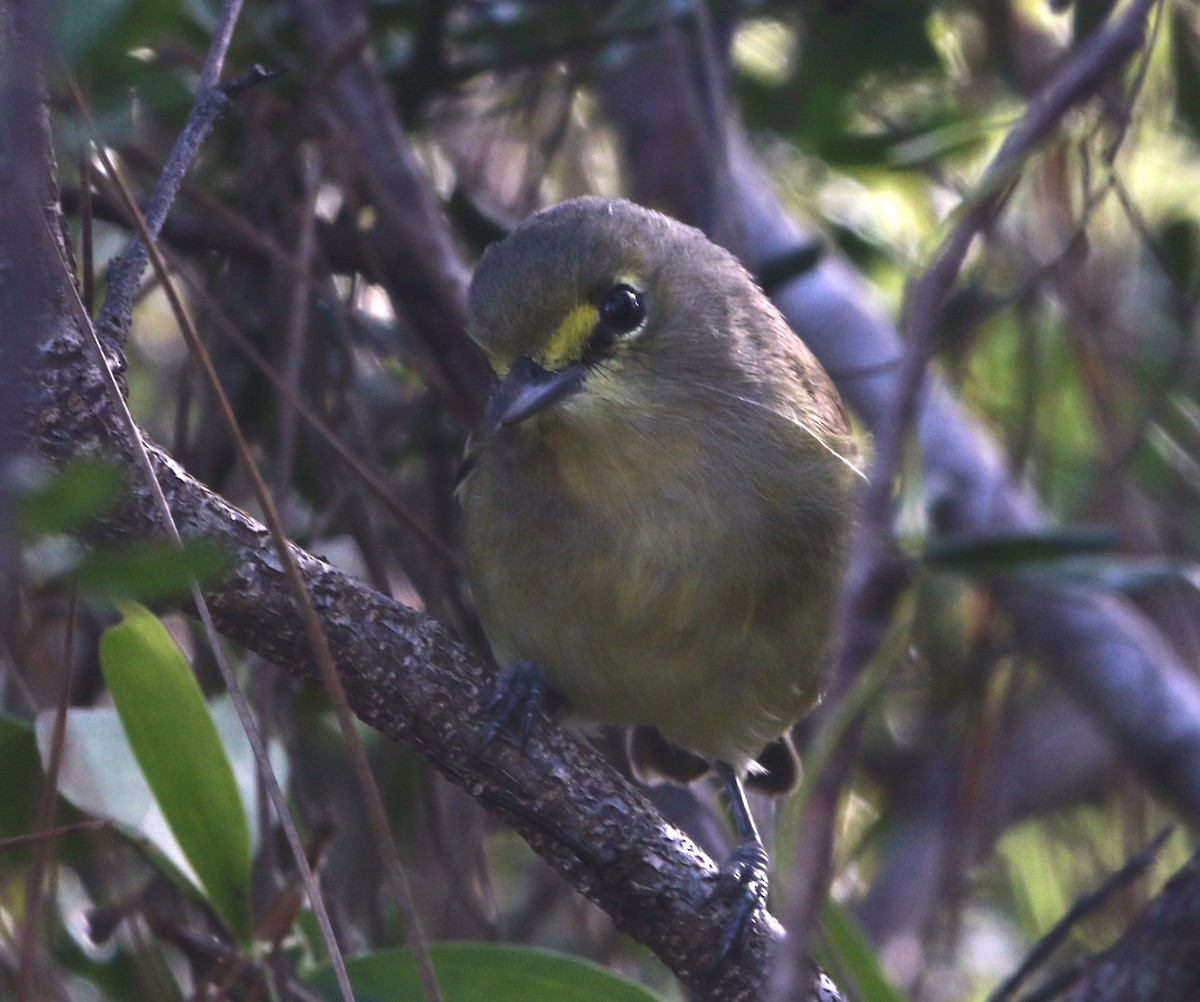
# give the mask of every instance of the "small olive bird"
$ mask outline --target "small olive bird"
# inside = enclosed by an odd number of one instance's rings
[[[730,936],[740,940],[747,920],[765,899],[767,858],[742,794],[740,776],[757,771],[756,756],[811,708],[820,694],[829,619],[838,584],[857,480],[856,450],[838,394],[824,370],[736,259],[695,229],[626,201],[587,196],[539,211],[483,255],[468,292],[470,331],[500,378],[467,454],[461,484],[468,579],[493,653],[503,666],[485,742],[513,723],[527,728],[535,707],[552,692],[583,719],[654,726],[669,743],[712,763],[726,785],[740,845],[728,869],[741,897]]]

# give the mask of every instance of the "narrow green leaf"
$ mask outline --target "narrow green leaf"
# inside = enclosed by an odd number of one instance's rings
[[[132,837],[145,842],[161,857],[169,871],[200,893],[204,890],[170,829],[139,766],[116,711],[107,707],[70,709],[66,720],[65,751],[58,780],[59,794],[81,811],[91,816],[110,820]],[[37,746],[44,768],[50,759],[55,712],[49,709],[39,714],[36,721]]]
[[[1171,280],[1182,290],[1188,290],[1194,288],[1199,270],[1197,266],[1200,261],[1200,228],[1194,219],[1184,218],[1177,218],[1169,221],[1161,228],[1159,239],[1162,250],[1162,259]]]
[[[1091,528],[1072,528],[1045,532],[1000,534],[957,541],[951,540],[930,545],[923,556],[924,562],[935,569],[973,575],[993,574],[1026,569],[1033,565],[1111,551],[1116,544],[1115,536],[1110,530]]]
[[[508,945],[467,943],[443,943],[431,945],[430,952],[445,1002],[596,1002],[657,1002],[657,997],[642,986],[614,974],[591,962],[549,950]],[[348,958],[346,963],[357,1002],[403,1002],[422,997],[422,991],[410,950],[402,948]],[[330,1001],[340,998],[329,965],[319,965],[308,978],[310,985]]]
[[[66,723],[65,750],[58,781],[59,794],[74,807],[92,817],[108,819],[129,836],[147,844],[171,876],[203,895],[202,885],[171,830],[138,763],[116,710],[110,707],[69,709]],[[209,709],[233,769],[253,846],[260,842],[254,808],[258,801],[257,777],[252,750],[228,696],[211,701]],[[21,834],[31,829],[38,785],[50,756],[55,714],[52,708],[39,714],[36,721],[36,750],[32,751],[35,776],[31,792],[15,786],[12,797],[0,797],[0,834]],[[11,774],[17,775],[24,751],[19,723],[0,714],[0,757],[6,782]],[[282,786],[287,787],[289,766],[281,744],[273,742],[270,747],[271,766]],[[14,828],[5,820],[11,817],[27,819]],[[36,764],[40,753],[42,769]],[[26,739],[32,748],[33,736]]]
[[[757,270],[757,277],[760,285],[768,295],[772,295],[782,286],[810,272],[821,261],[826,249],[820,240],[811,240],[782,253],[769,257],[761,261]]]
[[[97,460],[84,460],[61,469],[22,496],[18,505],[18,520],[23,531],[29,535],[72,532],[90,519],[108,509],[119,496],[122,479],[120,471],[111,464]]]
[[[36,809],[42,778],[34,736],[33,729],[15,717],[0,713],[0,774],[3,778],[3,794],[0,798],[0,839],[25,835],[33,830],[36,816]]]
[[[143,607],[129,602],[121,606],[124,622],[105,631],[100,644],[100,659],[105,678],[131,747],[169,826],[211,903],[240,938],[248,939],[251,928],[248,898],[251,854],[247,822],[228,757],[188,663],[159,620]]]
[[[69,577],[83,591],[110,599],[130,598],[151,599],[181,593],[195,580],[202,583],[216,579],[229,565],[229,556],[216,542],[201,539],[187,542],[182,549],[166,541],[151,541],[112,552],[95,554],[84,561]]]
[[[835,958],[838,971],[843,972],[853,981],[863,1002],[905,1002],[906,996],[890,984],[867,940],[855,920],[846,909],[832,899],[828,899],[822,912],[821,925],[825,938]]]

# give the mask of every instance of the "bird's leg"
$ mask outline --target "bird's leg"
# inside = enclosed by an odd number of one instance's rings
[[[734,769],[728,763],[717,760],[715,770],[723,785],[729,800],[732,819],[739,843],[722,868],[722,881],[715,896],[729,896],[734,898],[733,914],[725,931],[718,963],[740,951],[753,914],[766,905],[769,879],[769,860],[747,802],[741,782]]]
[[[541,708],[551,709],[557,695],[550,687],[540,666],[531,661],[522,660],[506,667],[497,675],[492,697],[484,711],[486,723],[476,751],[481,752],[506,730],[516,737],[518,746],[523,749],[528,740],[537,711]]]

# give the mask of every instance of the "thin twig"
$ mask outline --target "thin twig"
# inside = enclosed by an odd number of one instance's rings
[[[1117,17],[1091,35],[1040,91],[1006,137],[981,177],[977,191],[965,206],[933,256],[931,264],[907,292],[904,314],[905,344],[897,379],[897,389],[889,404],[886,418],[877,424],[874,453],[851,546],[851,560],[835,613],[835,670],[828,697],[832,701],[846,694],[883,637],[878,629],[864,630],[864,624],[879,623],[892,594],[890,547],[895,482],[900,472],[905,444],[922,405],[927,374],[944,302],[955,282],[968,249],[977,234],[1000,209],[1022,164],[1077,103],[1090,97],[1143,43],[1146,16],[1158,0],[1133,0]],[[813,917],[824,886],[813,880],[803,891],[811,900],[799,912]],[[834,759],[844,774],[853,755],[853,744],[848,743]],[[828,836],[815,837],[815,845],[828,847],[833,843]],[[850,728],[844,742],[854,741],[858,730]],[[814,874],[828,869],[828,859],[823,866],[814,866]]]
[[[148,233],[156,237],[177,196],[182,181],[190,171],[212,126],[229,105],[233,96],[245,89],[245,81],[231,88],[220,86],[218,81],[234,28],[244,0],[225,0],[214,37],[205,61],[193,109],[170,154],[147,206],[145,216]],[[97,323],[103,341],[111,345],[122,345],[128,333],[134,300],[147,260],[147,249],[143,240],[137,238],[108,268],[108,295]]]
[[[985,169],[973,198],[963,207],[956,222],[935,253],[931,264],[907,293],[904,314],[905,353],[900,368],[898,392],[892,406],[892,419],[881,423],[876,436],[874,457],[864,498],[862,516],[864,555],[879,549],[869,541],[887,539],[893,482],[899,471],[904,443],[916,417],[942,308],[974,237],[1000,207],[1021,164],[1052,131],[1074,105],[1091,96],[1143,43],[1146,17],[1158,0],[1133,0],[1120,16],[1091,35],[1034,98]],[[861,593],[867,584],[862,578],[848,585],[851,595]],[[860,574],[870,574],[875,559],[861,564]]]
[[[225,57],[232,39],[233,32],[244,0],[226,0],[219,15],[213,34],[213,39],[203,65],[199,81],[199,90],[203,92],[217,87],[222,70]],[[169,202],[174,201],[173,195]]]
[[[113,828],[113,822],[107,819],[94,819],[40,830],[17,836],[0,839],[0,854],[6,850],[19,848],[49,840],[55,840],[79,833],[103,831]]]
[[[111,178],[117,185],[151,257],[155,269],[191,353],[197,362],[219,409],[271,536],[302,618],[319,670],[363,794],[368,818],[407,933],[428,1002],[441,1002],[441,993],[428,952],[428,945],[412,892],[390,828],[382,796],[376,784],[345,695],[328,640],[292,550],[277,506],[240,428],[234,408],[226,393],[211,357],[183,304],[160,249],[144,223],[134,198],[114,171]],[[101,149],[107,170],[114,170]]]
[[[94,286],[95,271],[94,264],[93,209],[91,174],[91,163],[85,151],[79,157],[80,193],[81,248],[82,300],[86,311],[91,315],[95,305]]]
[[[1094,890],[1078,898],[1063,916],[1032,948],[1022,963],[988,998],[988,1002],[1007,1002],[1027,979],[1034,973],[1065,940],[1070,933],[1083,919],[1103,905],[1117,893],[1143,874],[1156,859],[1160,851],[1175,829],[1174,825],[1167,825],[1142,849]]]
[[[327,950],[344,1002],[352,1002],[353,995],[345,965],[317,881],[309,866],[284,794],[270,765],[266,746],[249,705],[223,650],[211,613],[197,583],[193,579],[189,588],[210,648],[247,737],[283,829],[294,854]],[[152,491],[155,505],[173,543],[182,547],[182,539],[153,466],[146,443],[131,414],[104,349],[99,332],[99,321],[95,326],[70,282],[67,303],[74,325],[96,354],[96,363],[107,390],[133,445],[136,463]],[[140,243],[144,254],[152,253],[160,275],[166,271],[145,219],[102,146],[96,146],[97,153],[140,235],[126,256]],[[72,81],[71,86],[82,115],[90,122],[91,116],[81,93]],[[126,330],[131,317],[132,296],[128,304],[120,307]],[[110,286],[105,310],[121,298]],[[225,10],[234,18],[240,3],[232,0]],[[159,207],[159,227],[170,206],[170,201]],[[222,53],[229,40],[218,39],[214,47]],[[174,289],[168,282],[167,293],[177,307]],[[203,118],[199,106],[192,111],[195,118]],[[182,180],[182,172],[175,180],[174,192]],[[65,261],[61,262],[64,274],[70,273]],[[155,195],[164,187],[161,181]]]
[[[206,601],[194,579],[190,584],[191,597],[202,623],[208,645],[224,681],[267,786],[281,825],[293,851],[327,950],[344,1002],[353,1002],[353,993],[337,941],[314,875],[308,866],[300,838],[289,812],[286,798],[269,764],[268,750],[243,692],[227,659]],[[182,539],[161,485],[158,480],[144,439],[130,412],[98,334],[77,295],[71,295],[67,302],[76,327],[95,356],[96,365],[133,446],[135,463],[152,492],[158,514],[174,545],[182,548]],[[116,176],[110,161],[104,166]],[[67,285],[74,293],[74,288],[68,281]]]
[[[308,329],[309,311],[308,283],[294,282],[289,306],[284,347],[284,381],[287,391],[280,403],[278,435],[277,481],[276,494],[283,499],[291,486],[297,431],[297,410],[292,402],[301,399],[301,381]],[[300,149],[302,198],[300,206],[299,227],[295,257],[305,275],[310,273],[316,248],[316,202],[319,191],[320,169],[317,149],[309,144],[303,144]]]
[[[230,341],[272,385],[305,422],[333,451],[337,456],[400,523],[410,529],[429,554],[438,558],[454,569],[461,569],[460,557],[415,513],[398,499],[380,477],[346,446],[323,419],[303,398],[292,393],[285,378],[214,303],[210,313],[220,333]],[[184,280],[196,296],[211,298],[191,275],[182,272]]]
[[[77,592],[71,588],[68,603],[63,655],[59,669],[61,673],[59,697],[56,704],[48,758],[37,810],[35,834],[53,830],[58,800],[58,787],[66,749],[66,727],[71,698],[72,666],[74,662],[77,612]],[[41,922],[45,900],[45,878],[50,866],[54,840],[44,839],[36,842],[26,882],[24,922],[20,941],[19,978],[18,997],[33,999],[37,994],[38,948],[41,941]]]

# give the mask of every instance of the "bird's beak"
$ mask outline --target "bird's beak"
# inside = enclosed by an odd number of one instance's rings
[[[516,362],[494,390],[488,402],[485,423],[490,434],[502,427],[517,424],[582,388],[587,371],[581,363],[575,363],[557,371],[548,370],[524,356]]]

